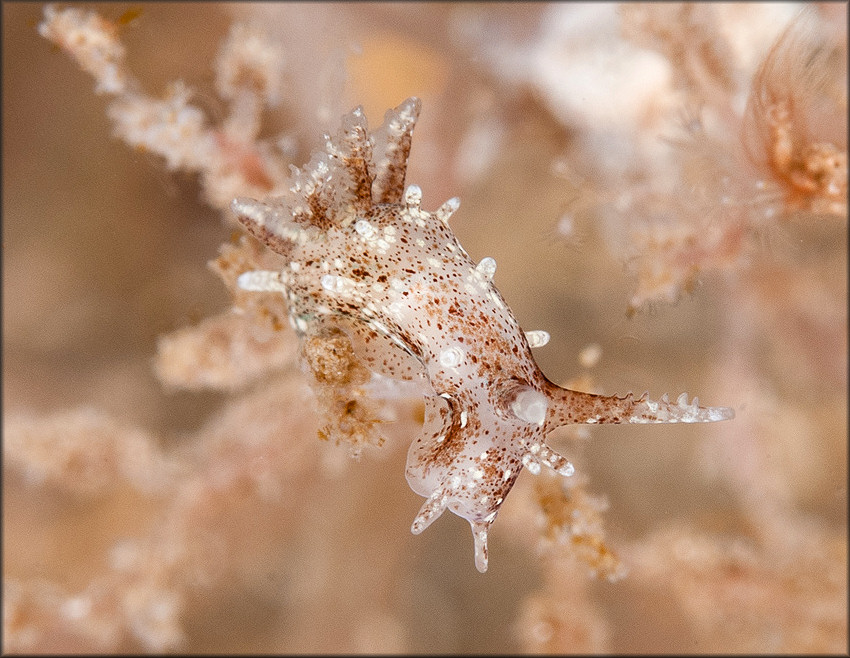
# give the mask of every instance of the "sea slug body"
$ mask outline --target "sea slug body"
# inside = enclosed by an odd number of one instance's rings
[[[405,474],[412,489],[426,498],[411,528],[418,535],[447,509],[468,520],[472,527],[476,568],[487,571],[487,532],[523,467],[537,474],[543,465],[567,477],[573,473],[572,464],[546,444],[545,437],[554,427],[575,423],[655,423],[720,421],[734,417],[731,408],[703,408],[683,394],[675,403],[632,397],[601,396],[562,389],[545,378],[531,354],[531,348],[545,344],[550,336],[544,331],[524,332],[493,282],[497,263],[490,257],[475,263],[455,238],[448,221],[460,204],[453,198],[431,213],[421,208],[421,188],[403,185],[413,129],[421,107],[418,99],[411,98],[386,113],[384,124],[371,134],[360,107],[345,115],[341,129],[302,170],[295,169],[289,194],[264,201],[236,198],[231,207],[248,231],[289,262],[280,272],[245,272],[239,285],[247,290],[278,291],[287,298],[291,324],[303,341],[345,332],[360,359],[373,373],[419,383],[426,398],[423,432],[410,446]]]

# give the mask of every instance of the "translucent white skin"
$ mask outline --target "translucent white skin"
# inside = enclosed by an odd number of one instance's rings
[[[448,220],[460,203],[452,198],[432,214],[420,208],[421,192],[417,186],[403,187],[412,131],[419,111],[419,100],[411,99],[387,113],[384,125],[371,136],[360,108],[345,116],[341,132],[294,177],[289,195],[263,202],[237,198],[231,207],[246,228],[289,262],[281,272],[246,272],[238,280],[248,290],[278,290],[287,296],[291,323],[301,337],[316,336],[327,326],[342,328],[351,337],[360,358],[374,372],[399,379],[420,381],[426,397],[426,416],[422,434],[410,447],[405,475],[413,491],[427,498],[411,527],[418,535],[447,508],[470,522],[474,536],[476,568],[487,570],[487,531],[523,466],[537,474],[543,464],[568,477],[574,467],[544,443],[546,434],[557,426],[573,423],[709,422],[733,417],[731,408],[703,408],[681,396],[676,404],[631,397],[605,397],[562,389],[546,379],[533,360],[530,345],[546,344],[546,332],[524,332],[492,282],[496,267],[490,257],[474,263],[449,229]]]

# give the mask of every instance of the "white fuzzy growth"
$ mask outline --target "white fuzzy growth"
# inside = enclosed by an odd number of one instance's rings
[[[216,86],[220,96],[230,101],[243,93],[259,93],[273,107],[282,100],[284,57],[284,51],[280,44],[258,28],[240,24],[233,25],[217,59],[216,74]]]
[[[125,50],[122,44],[118,41],[116,31],[110,30],[107,22],[100,19],[95,13],[73,8],[61,9],[49,3],[44,9],[44,20],[38,27],[39,34],[67,50],[76,60],[84,70],[93,75],[97,83],[95,92],[115,95],[124,93],[127,89],[128,75],[125,69]]]
[[[168,170],[210,170],[210,162],[220,157],[214,139],[205,124],[205,116],[200,109],[190,104],[191,92],[184,83],[174,84],[164,99],[155,99],[140,95],[126,95],[108,107],[107,113],[115,125],[115,133],[131,146],[161,155],[165,159]]]
[[[579,125],[601,132],[636,131],[642,119],[653,109],[657,112],[671,102],[671,64],[659,53],[632,44],[620,35],[620,20],[616,6],[605,3],[574,4],[570,3],[554,3],[543,20],[544,29],[528,59],[526,77],[533,80],[546,102],[560,120],[567,124]]]

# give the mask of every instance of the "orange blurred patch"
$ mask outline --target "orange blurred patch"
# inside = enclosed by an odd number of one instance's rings
[[[395,106],[408,97],[414,95],[424,99],[441,94],[445,85],[448,72],[448,62],[443,55],[417,42],[405,39],[395,34],[383,32],[372,35],[364,40],[361,53],[350,55],[347,60],[348,80],[352,94],[363,107],[370,125],[380,125],[386,108]]]
[[[142,7],[132,7],[126,11],[117,19],[116,23],[120,26],[124,27],[134,22],[138,17],[142,15],[143,11]]]

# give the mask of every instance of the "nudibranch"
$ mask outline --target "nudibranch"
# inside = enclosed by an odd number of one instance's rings
[[[536,474],[544,465],[567,477],[573,473],[573,465],[544,442],[547,433],[564,424],[710,422],[733,418],[732,409],[703,407],[683,394],[676,400],[594,395],[561,388],[546,379],[531,354],[531,348],[545,344],[550,336],[544,331],[524,331],[493,283],[496,264],[491,257],[475,263],[455,238],[448,221],[459,206],[459,199],[450,199],[432,213],[421,208],[421,188],[405,184],[406,167],[421,101],[413,97],[386,113],[383,125],[371,134],[361,107],[344,116],[341,128],[302,170],[294,167],[289,193],[262,201],[238,198],[231,207],[246,229],[287,261],[282,271],[249,271],[238,278],[241,289],[279,292],[286,296],[291,324],[302,341],[345,331],[361,360],[375,375],[419,383],[426,402],[423,432],[410,446],[405,475],[413,491],[427,498],[412,524],[412,533],[419,534],[447,509],[469,521],[473,533],[476,568],[483,573],[488,568],[487,534],[501,506],[523,467]]]

